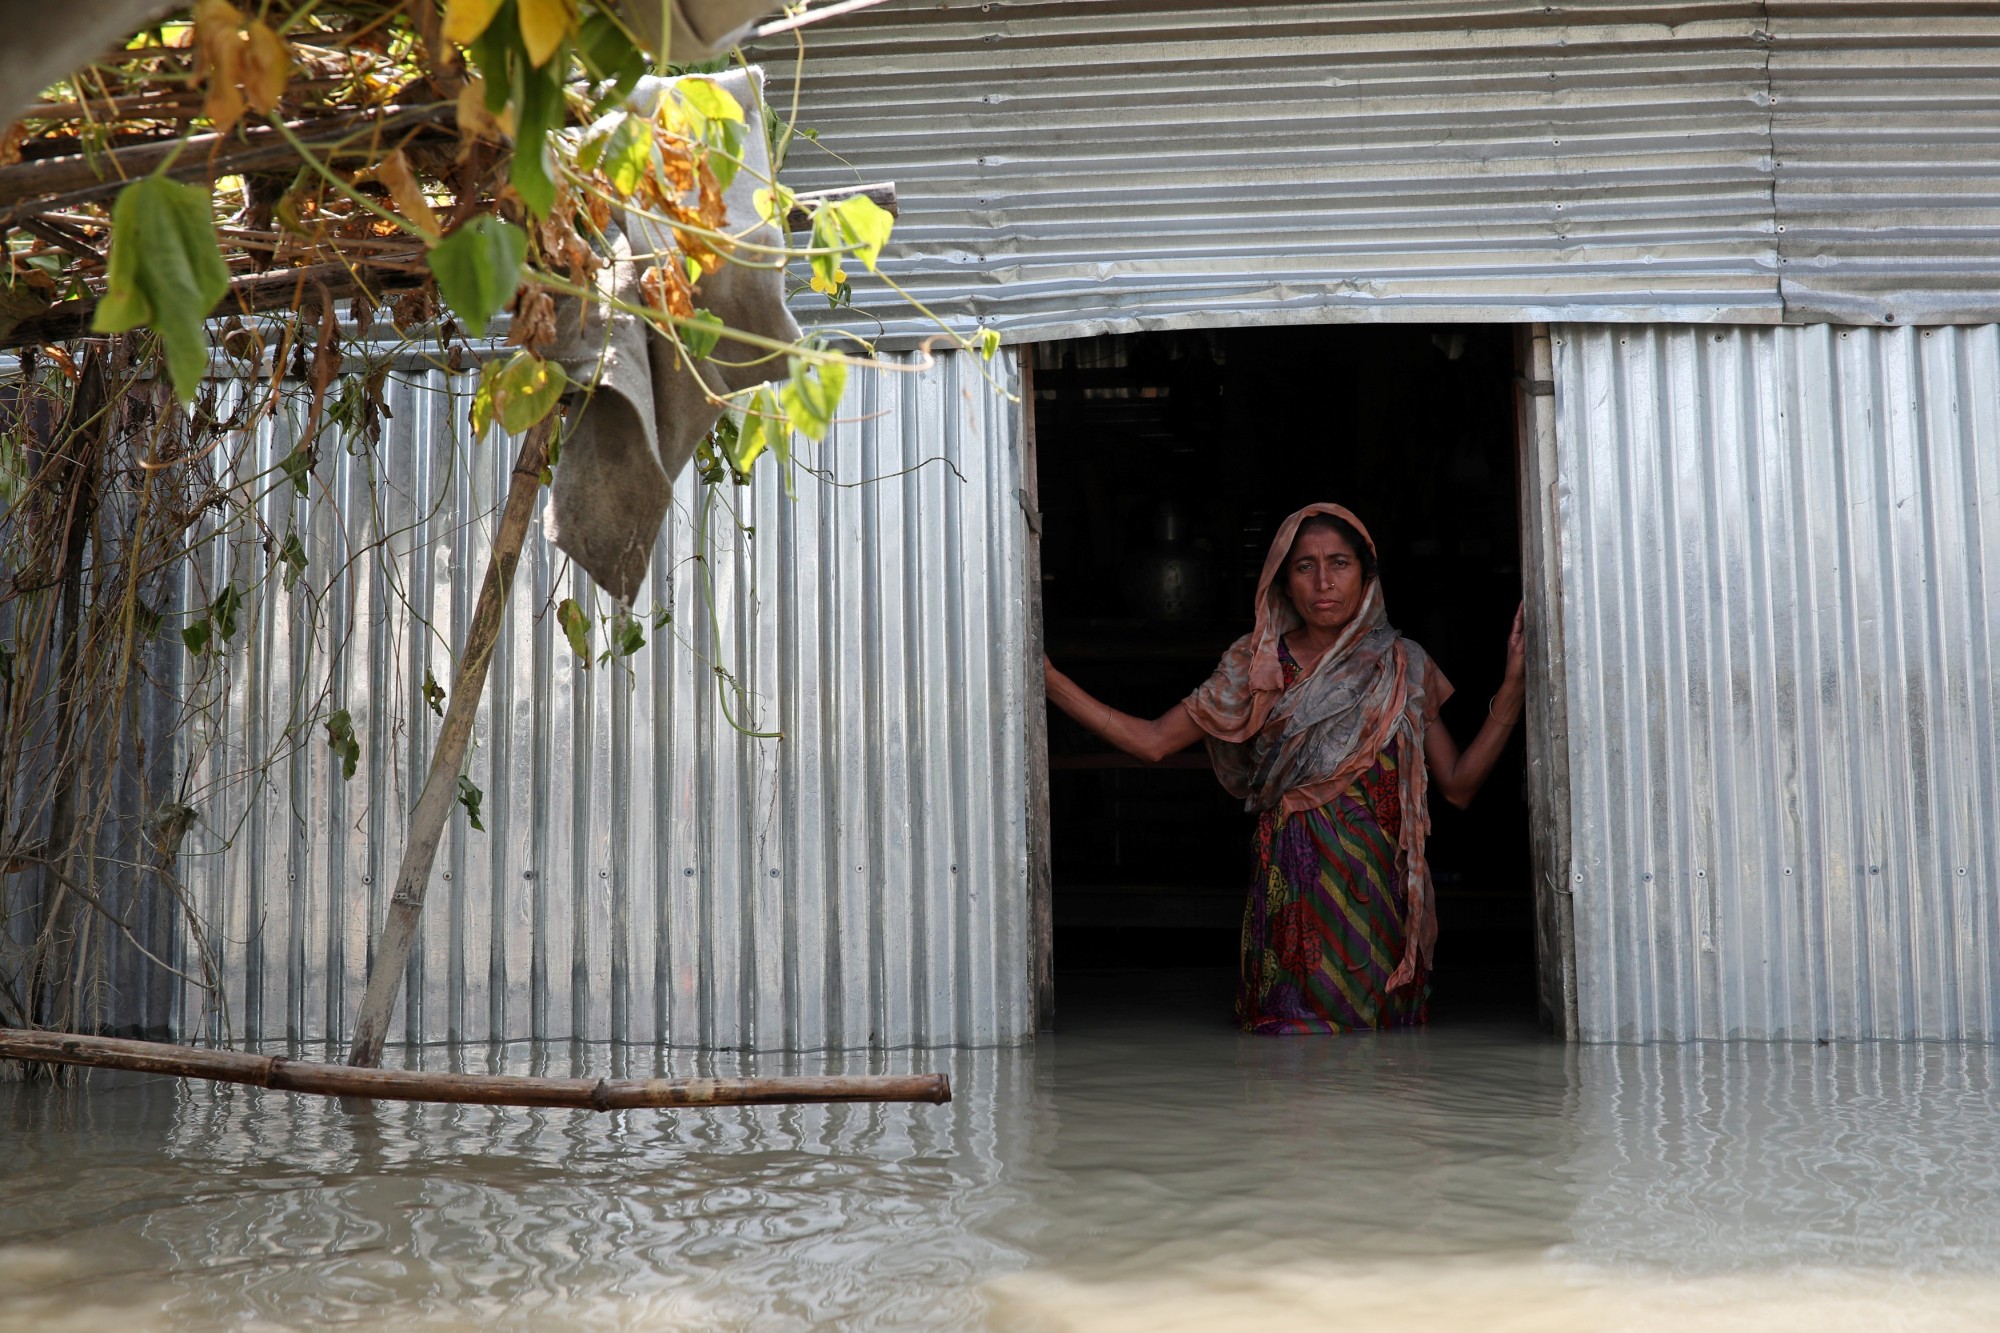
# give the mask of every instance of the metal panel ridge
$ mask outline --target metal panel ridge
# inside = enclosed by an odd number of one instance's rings
[[[1771,329],[1566,327],[1556,330],[1560,552],[1580,1023],[1586,1040],[1721,1038],[1993,1038],[2000,1029],[2000,621],[1992,579],[2000,564],[2000,327],[1881,330],[1824,326]]]
[[[576,1038],[747,1050],[1011,1044],[1029,1036],[1022,632],[1024,542],[1013,362],[941,354],[856,373],[832,437],[799,457],[793,501],[769,459],[749,487],[707,486],[684,474],[635,615],[647,643],[627,657],[609,653],[604,621],[594,623],[589,661],[571,651],[551,611],[566,596],[606,617],[613,607],[532,529],[477,722],[467,777],[483,791],[483,833],[456,812],[436,868],[393,1037],[418,1042]],[[450,685],[516,442],[466,439],[467,379],[422,372],[392,378],[382,440],[319,450],[310,505],[280,485],[256,502],[269,532],[300,531],[310,572],[293,592],[263,579],[186,747],[203,818],[184,846],[182,869],[226,978],[222,996],[183,991],[182,1033],[312,1046],[346,1039],[437,722],[425,689]],[[254,540],[206,544],[189,571],[189,605],[232,576],[248,584],[269,558]],[[348,709],[362,753],[351,780],[326,744],[325,717]],[[261,426],[250,462],[265,469],[289,452],[296,421]]]
[[[1070,337],[1151,327],[1386,319],[1570,320],[1585,318],[1760,321],[1779,318],[1762,4],[1585,3],[1559,6],[1479,0],[1352,4],[890,3],[813,32],[804,56],[800,119],[824,144],[796,143],[786,172],[801,189],[894,178],[903,213],[884,271],[960,329],[996,328],[1011,340]],[[856,311],[802,311],[821,323],[920,338],[927,325],[883,286],[856,274]],[[775,48],[762,54],[775,70],[793,58]]]

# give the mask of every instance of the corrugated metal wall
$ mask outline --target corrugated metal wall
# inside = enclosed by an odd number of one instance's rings
[[[586,579],[532,532],[477,727],[470,777],[484,792],[484,834],[457,812],[436,869],[397,1033],[415,1041],[576,1038],[768,1049],[1013,1042],[1029,1035],[1022,703],[1023,541],[1013,363],[950,356],[856,376],[819,473],[800,468],[794,505],[768,459],[747,491],[682,481],[639,609],[649,643],[634,656],[580,669],[550,610],[566,594],[593,605]],[[336,503],[303,502],[281,483],[258,502],[273,540],[307,522],[308,577],[292,595],[267,582],[250,604],[209,723],[186,736],[205,797],[181,869],[212,924],[226,979],[227,1029],[238,1037],[311,1041],[348,1035],[436,720],[421,696],[427,671],[448,688],[513,450],[505,440],[466,444],[464,381],[428,372],[391,385],[392,419],[378,448],[322,456],[316,478]],[[215,541],[204,552],[192,604],[232,576],[247,584],[271,558],[260,545]],[[357,774],[343,782],[322,719],[345,706],[363,748]],[[182,1028],[218,1031],[224,1016],[190,989]],[[256,444],[267,467],[289,448],[286,431],[266,429]],[[265,773],[256,770],[290,729],[301,743]],[[325,654],[341,646],[329,693]]]
[[[1566,327],[1555,330],[1559,535],[1580,1029],[1586,1040],[1727,1037],[1994,1037],[2000,1028],[2000,673],[2000,328],[1848,329],[1825,326],[1772,329]]]
[[[1774,318],[1778,310],[1763,47],[1754,41],[1761,4],[1706,4],[1670,28],[1639,4],[1578,16],[1576,7],[1470,0],[1241,5],[1165,0],[1064,0],[1036,3],[894,0],[810,35],[801,118],[844,163],[800,145],[787,169],[801,189],[894,178],[903,212],[888,271],[938,311],[1019,337],[1064,337],[1148,327],[1361,319],[1563,319],[1638,303],[1654,318]],[[898,316],[894,301],[856,276],[857,302]],[[904,314],[891,328],[921,332]]]
[[[885,271],[953,321],[1025,340],[1159,327],[1340,320],[1589,320],[1775,322],[1789,315],[1869,320],[2000,316],[2000,18],[1988,4],[1643,0],[1405,0],[1239,5],[1173,0],[895,0],[810,33],[801,117],[829,151],[797,144],[787,174],[803,189],[893,178],[903,213]],[[897,299],[857,273],[857,302],[905,337],[926,331]]]
[[[1902,324],[1988,321],[2000,317],[2000,9],[1990,3],[1912,4],[1905,0],[1769,0],[1771,126],[1780,287],[1787,319]]]

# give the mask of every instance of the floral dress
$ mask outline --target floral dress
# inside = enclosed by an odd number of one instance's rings
[[[1323,1033],[1415,1025],[1426,1021],[1429,981],[1421,971],[1414,983],[1389,994],[1385,986],[1405,952],[1406,896],[1396,857],[1403,816],[1397,786],[1400,743],[1392,743],[1345,793],[1324,806],[1290,815],[1268,810],[1258,818],[1253,845],[1255,867],[1244,915],[1237,1015],[1245,1031],[1260,1034]],[[1278,652],[1288,690],[1302,670],[1281,639]]]

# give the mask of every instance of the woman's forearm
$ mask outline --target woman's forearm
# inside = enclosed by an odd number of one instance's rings
[[[1463,808],[1468,805],[1490,775],[1519,721],[1525,702],[1525,682],[1517,677],[1509,677],[1490,703],[1487,717],[1478,734],[1447,772],[1433,772],[1433,779],[1443,796],[1454,805]]]
[[[1111,746],[1138,758],[1155,763],[1193,743],[1202,734],[1185,708],[1177,706],[1162,717],[1151,721],[1118,711],[1092,696],[1051,664],[1046,666],[1046,689],[1049,702]]]

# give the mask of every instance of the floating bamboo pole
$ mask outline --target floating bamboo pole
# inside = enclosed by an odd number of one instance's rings
[[[875,1102],[947,1103],[950,1099],[949,1079],[941,1074],[894,1076],[823,1076],[707,1079],[572,1079],[387,1070],[292,1060],[288,1058],[65,1033],[0,1028],[0,1058],[127,1070],[243,1084],[282,1091],[367,1099],[482,1105],[568,1108],[600,1111],[810,1103]]]

